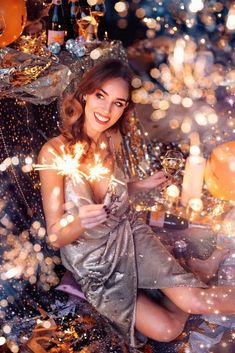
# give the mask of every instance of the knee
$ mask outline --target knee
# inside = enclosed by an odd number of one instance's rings
[[[184,325],[176,320],[172,320],[167,323],[165,323],[165,329],[161,332],[163,333],[159,334],[159,330],[156,330],[156,334],[151,338],[160,342],[170,342],[176,339],[182,332],[184,328]]]

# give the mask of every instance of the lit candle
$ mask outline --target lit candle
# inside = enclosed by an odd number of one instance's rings
[[[181,200],[182,206],[186,206],[189,200],[193,198],[201,198],[201,194],[203,185],[204,177],[204,172],[206,163],[206,159],[201,156],[202,155],[196,154],[201,150],[194,147],[196,146],[191,146],[190,151],[190,156],[187,158],[185,168],[183,182],[182,187]],[[193,154],[196,149],[197,152]]]

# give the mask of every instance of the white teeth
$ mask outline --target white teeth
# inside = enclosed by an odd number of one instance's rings
[[[96,118],[101,121],[104,122],[108,122],[109,120],[109,118],[107,118],[99,114],[95,113]]]

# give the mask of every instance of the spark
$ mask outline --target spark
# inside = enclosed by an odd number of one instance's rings
[[[103,178],[104,178],[104,175],[108,174],[110,170],[102,165],[102,163],[98,154],[94,154],[95,164],[95,165],[89,168],[89,174],[87,178],[87,180],[94,181],[96,180],[99,181]]]
[[[88,174],[87,174],[80,169],[81,164],[80,161],[81,158],[84,153],[84,147],[82,143],[76,143],[73,149],[73,154],[67,153],[65,151],[65,146],[60,147],[63,155],[59,156],[52,150],[49,151],[53,156],[51,164],[46,163],[38,164],[34,164],[33,166],[35,170],[56,170],[59,175],[67,176],[70,177],[74,184],[79,183],[79,182],[84,183],[84,178],[89,181],[95,181],[95,180],[99,181],[104,178],[104,176],[110,172],[109,168],[104,167],[100,158],[100,154],[94,154],[94,166],[90,166]],[[102,144],[100,149],[104,149],[106,145]]]
[[[84,147],[81,143],[77,143],[74,147],[74,155],[65,152],[65,145],[60,148],[62,152],[62,156],[58,156],[51,148],[50,152],[53,156],[52,163],[50,164],[45,163],[39,164],[34,164],[33,166],[35,170],[57,170],[58,174],[61,175],[70,177],[74,184],[81,182],[84,183],[82,178],[86,177],[85,173],[84,173],[79,169],[80,165],[80,161],[81,157],[84,152]]]

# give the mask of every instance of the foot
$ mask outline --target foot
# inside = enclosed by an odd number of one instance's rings
[[[221,264],[229,254],[229,250],[227,249],[216,249],[209,258],[203,260],[196,258],[192,258],[187,261],[188,265],[191,271],[194,273],[202,280],[206,283],[215,276]]]

